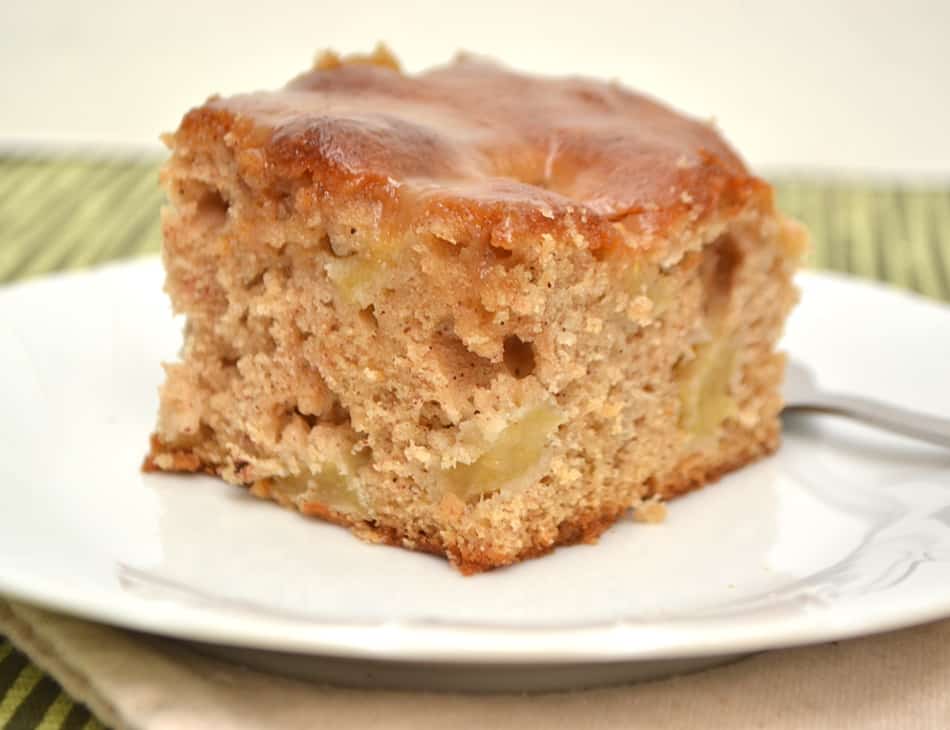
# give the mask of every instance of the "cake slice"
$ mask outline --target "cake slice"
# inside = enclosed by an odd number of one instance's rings
[[[187,113],[177,131],[165,139],[172,152],[161,177],[170,202],[163,212],[165,289],[187,321],[180,362],[169,364],[146,470],[209,472],[302,513],[348,526],[363,539],[443,554],[465,574],[507,565],[569,543],[591,541],[632,507],[647,520],[661,512],[659,502],[702,485],[777,448],[783,357],[774,348],[796,294],[791,280],[806,234],[776,210],[770,185],[751,174],[710,124],[696,121],[611,82],[530,77],[469,56],[418,75],[406,75],[382,47],[370,56],[342,59],[331,53],[279,91],[212,99]]]

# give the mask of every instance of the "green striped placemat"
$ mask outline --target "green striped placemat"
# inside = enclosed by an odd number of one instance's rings
[[[86,157],[46,159],[26,156],[0,157],[0,283],[54,271],[78,268],[106,261],[157,252],[160,240],[158,212],[162,197],[157,185],[158,161],[148,158],[125,160]],[[806,264],[881,280],[939,299],[950,300],[950,187],[902,187],[860,182],[826,181],[788,176],[775,181],[782,209],[810,226],[815,242]],[[74,704],[61,688],[0,637],[0,728],[87,729],[103,727],[83,706]]]
[[[54,161],[24,157],[0,159],[0,283],[56,270],[71,269],[159,250],[160,232],[157,211],[163,198],[157,184],[157,163],[153,160],[66,159]]]
[[[36,728],[40,730],[99,730],[104,727],[83,705],[77,704],[63,691],[56,681],[44,673],[12,647],[10,643],[0,636],[0,727],[11,730],[23,730]]]

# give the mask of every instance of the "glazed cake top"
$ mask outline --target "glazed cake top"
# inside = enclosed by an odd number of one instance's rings
[[[195,148],[223,143],[234,150],[240,174],[263,187],[280,186],[280,180],[302,180],[332,197],[347,196],[415,206],[414,216],[431,215],[482,228],[491,227],[510,247],[520,234],[568,229],[590,237],[592,248],[620,231],[662,237],[674,227],[696,223],[714,214],[727,215],[759,193],[771,200],[768,184],[752,175],[711,124],[695,120],[619,85],[578,78],[545,78],[517,73],[481,59],[461,56],[450,64],[415,75],[404,75],[389,52],[379,47],[373,55],[344,59],[325,53],[313,68],[279,90],[212,99],[188,113],[170,143],[175,149],[192,155]]]

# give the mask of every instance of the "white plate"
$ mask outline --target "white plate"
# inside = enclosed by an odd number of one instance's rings
[[[799,417],[791,421],[779,454],[671,504],[667,521],[657,526],[621,521],[594,546],[564,547],[549,557],[465,579],[441,559],[361,542],[342,529],[285,511],[208,477],[144,476],[139,470],[156,409],[161,360],[175,356],[180,330],[168,312],[158,262],[148,260],[30,282],[0,291],[0,592],[78,615],[165,635],[216,644],[341,658],[398,662],[579,666],[653,661],[671,669],[693,660],[860,635],[950,615],[950,452],[823,417]],[[893,291],[828,275],[802,275],[803,302],[791,321],[785,345],[831,388],[866,393],[939,414],[950,414],[950,309]]]

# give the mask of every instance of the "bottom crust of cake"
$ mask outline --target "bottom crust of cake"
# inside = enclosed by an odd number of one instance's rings
[[[271,487],[269,480],[261,479],[246,486],[254,496],[271,500],[306,515],[349,528],[353,534],[368,542],[399,547],[446,557],[462,574],[470,575],[506,566],[550,553],[557,547],[581,544],[594,544],[604,532],[639,504],[629,504],[619,507],[612,503],[601,510],[589,510],[576,513],[559,524],[554,541],[531,544],[518,554],[495,553],[491,550],[462,550],[439,535],[412,536],[407,526],[384,524],[363,520],[316,502],[309,502],[299,507]],[[734,427],[720,442],[719,448],[713,452],[698,452],[691,454],[666,474],[648,479],[645,499],[667,500],[687,493],[714,482],[724,476],[774,452],[780,442],[780,429],[777,421],[766,428],[748,431]],[[219,476],[216,465],[204,463],[190,451],[167,449],[154,434],[151,440],[151,449],[142,466],[144,472],[170,471],[184,473],[202,472],[214,476]],[[172,467],[159,468],[156,459],[160,454],[165,458],[162,462]]]

